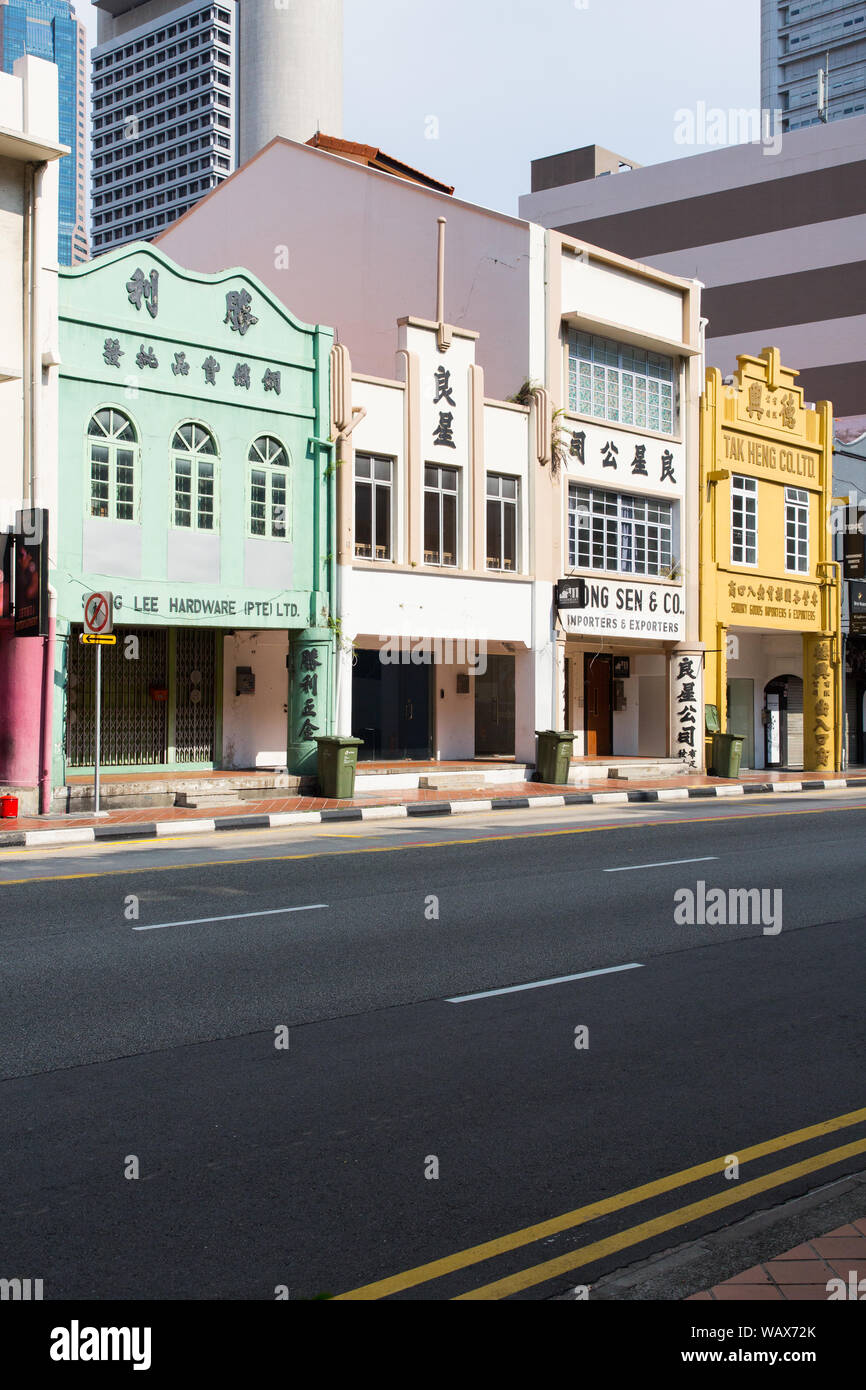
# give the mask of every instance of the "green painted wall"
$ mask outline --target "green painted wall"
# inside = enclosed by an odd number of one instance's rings
[[[328,451],[311,442],[329,433],[329,357],[334,332],[298,322],[253,275],[239,269],[207,276],[185,271],[148,244],[134,244],[60,275],[60,401],[58,563],[50,578],[58,594],[58,636],[80,621],[85,594],[107,588],[116,595],[115,624],[185,626],[231,629],[285,628],[298,635],[327,629],[334,526]],[[94,414],[110,406],[129,416],[139,438],[134,520],[91,516],[88,423]],[[176,527],[170,457],[175,430],[186,421],[206,427],[217,442],[217,515],[212,533]],[[250,536],[249,449],[264,434],[284,445],[290,460],[286,540]],[[328,673],[327,702],[317,721],[321,733],[333,731],[332,681]],[[309,764],[310,747],[298,749],[297,731],[288,731],[293,760]],[[64,710],[57,708],[55,746],[62,745]],[[55,768],[56,781],[66,776],[62,756]],[[64,688],[62,655],[58,665],[59,689]]]

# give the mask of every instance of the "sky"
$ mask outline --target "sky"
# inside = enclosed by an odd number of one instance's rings
[[[757,108],[760,100],[760,0],[508,0],[345,0],[344,136],[370,144],[454,186],[458,197],[516,215],[519,195],[530,191],[530,160],[589,144],[599,144],[641,164],[656,163],[711,148],[680,143],[686,125],[681,113],[703,110]],[[88,0],[75,0],[76,11],[96,37],[95,11]]]

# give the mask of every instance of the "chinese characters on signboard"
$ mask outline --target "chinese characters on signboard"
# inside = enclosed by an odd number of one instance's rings
[[[454,416],[453,409],[457,409],[450,380],[451,372],[440,365],[435,374],[435,393],[432,405],[437,406],[444,403],[452,407],[452,411],[444,410],[439,411],[438,423],[434,429],[433,440],[434,444],[453,449],[457,448],[453,430]]]
[[[633,458],[629,461],[626,456],[620,459],[620,449],[613,439],[609,439],[601,446],[599,455],[602,468],[616,470],[622,462],[624,472],[627,467],[633,476],[651,477],[648,467],[649,462],[655,467],[655,460],[648,459],[647,454],[648,444],[635,444]],[[676,487],[677,481],[674,469],[674,456],[669,449],[665,448],[659,451],[658,459],[659,473],[659,483],[669,482]],[[571,433],[569,455],[583,465],[587,463],[586,431],[575,431]]]
[[[832,741],[834,717],[832,660],[830,640],[823,640],[816,643],[814,650],[814,659],[810,674],[812,702],[812,736],[814,741],[819,769],[829,764],[833,750]]]
[[[301,743],[312,741],[319,731],[319,726],[315,721],[319,719],[318,706],[319,692],[318,687],[320,662],[316,647],[303,647],[299,654],[297,672],[300,690],[306,698],[300,702],[298,717],[301,721],[297,734],[297,741]]]
[[[674,656],[672,689],[673,707],[672,736],[674,740],[674,751],[682,762],[684,770],[696,770],[700,765],[700,741],[703,737],[702,727],[699,721],[699,712],[701,705],[701,683],[702,671],[700,658],[692,655],[686,655],[681,657]]]
[[[157,318],[159,309],[159,270],[152,270],[147,274],[138,267],[125,285],[128,301],[139,312],[144,308],[153,320]],[[260,321],[253,311],[252,297],[246,289],[237,289],[226,292],[226,311],[223,323],[242,338]],[[104,339],[103,358],[105,365],[120,369],[126,352],[117,336]],[[157,370],[160,364],[155,347],[141,342],[133,360],[140,371]],[[223,370],[223,363],[211,352],[199,365],[205,385],[217,386],[217,375]],[[250,390],[252,382],[251,364],[239,361],[234,367],[231,380],[236,389]],[[282,372],[269,367],[264,372],[261,382],[264,392],[282,395]],[[185,351],[174,351],[171,371],[174,377],[188,377],[193,366]],[[450,399],[450,393],[446,392],[446,399]]]

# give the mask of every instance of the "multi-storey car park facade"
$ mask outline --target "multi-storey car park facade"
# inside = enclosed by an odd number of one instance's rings
[[[761,27],[761,66],[762,104],[765,109],[781,111],[784,132],[819,123],[817,71],[829,64],[827,91],[827,116],[830,121],[866,112],[866,8],[861,0],[762,0]]]
[[[200,0],[184,5],[126,0],[103,0],[99,5],[99,43],[93,51],[93,102],[92,239],[95,254],[112,249],[134,239],[150,239],[221,182],[234,169],[236,144],[235,3],[216,4]]]
[[[28,54],[56,64],[58,69],[58,120],[59,140],[70,149],[59,165],[59,213],[57,255],[59,263],[67,265],[80,263],[88,259],[85,188],[86,136],[86,31],[69,0],[0,0],[0,70],[12,75],[14,62]]]

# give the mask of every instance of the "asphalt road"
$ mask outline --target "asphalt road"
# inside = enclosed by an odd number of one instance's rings
[[[278,1285],[296,1299],[347,1292],[403,1275],[371,1296],[544,1298],[682,1239],[866,1166],[866,1115],[751,1155],[753,1147],[864,1108],[864,796],[840,793],[744,806],[713,803],[487,816],[393,827],[236,836],[0,856],[0,1060],[3,1107],[1,1276],[44,1278],[46,1298],[272,1299]],[[727,890],[766,889],[763,920],[746,924],[677,921],[675,893],[711,887]],[[515,1234],[594,1203],[603,1207],[537,1233]],[[669,1213],[689,1203],[696,1211],[672,1227]],[[740,1156],[741,1176],[724,1177],[727,1157]],[[441,1259],[435,1270],[406,1278],[405,1272]],[[609,1199],[649,1183],[641,1198]],[[712,1160],[712,1171],[671,1178]]]

